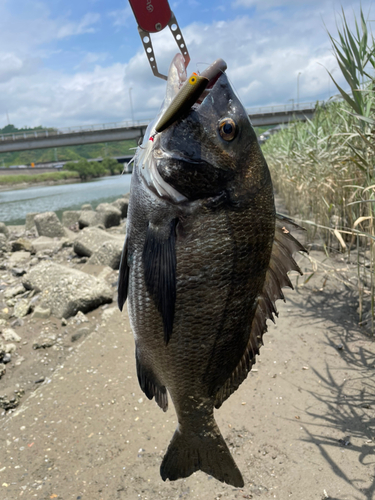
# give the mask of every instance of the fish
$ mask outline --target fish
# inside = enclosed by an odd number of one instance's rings
[[[178,425],[160,466],[161,479],[173,481],[200,470],[220,481],[241,488],[245,482],[215,421],[214,413],[238,388],[246,378],[256,360],[267,326],[266,321],[277,316],[276,299],[284,299],[282,287],[293,287],[287,273],[292,270],[302,273],[292,254],[306,249],[291,233],[296,225],[289,219],[276,214],[271,176],[247,113],[230,84],[222,61],[213,63],[205,73],[209,81],[202,95],[196,96],[190,108],[181,112],[174,108],[175,99],[187,78],[183,56],[174,56],[169,70],[165,97],[158,115],[150,124],[134,158],[125,242],[120,263],[118,286],[118,306],[122,310],[126,300],[135,343],[136,370],[140,387],[150,401],[153,397],[160,408],[167,412],[170,397],[176,410]],[[171,105],[173,110],[165,128],[159,134],[155,128]]]

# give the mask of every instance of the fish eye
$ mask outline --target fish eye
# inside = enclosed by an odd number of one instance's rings
[[[221,120],[219,124],[219,131],[220,135],[225,141],[229,141],[233,140],[236,135],[237,130],[237,126],[235,122],[230,118],[226,118],[222,120]]]

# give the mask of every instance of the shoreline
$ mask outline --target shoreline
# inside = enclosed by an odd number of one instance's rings
[[[84,182],[79,179],[75,178],[69,178],[71,179],[52,180],[37,182],[26,182],[7,184],[0,184],[0,192],[17,190],[22,189],[26,189],[32,187],[38,187],[58,185],[67,184],[73,184]]]

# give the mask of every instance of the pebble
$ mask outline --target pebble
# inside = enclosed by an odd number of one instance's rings
[[[17,268],[15,267],[11,269],[12,274],[16,277],[20,277],[24,275],[27,271],[23,268]]]
[[[75,342],[81,338],[87,336],[90,332],[91,334],[91,328],[87,327],[83,327],[79,329],[71,336],[71,341],[74,342]]]
[[[16,345],[12,343],[10,343],[5,345],[5,353],[10,353],[8,354],[15,352],[16,350]]]
[[[2,363],[6,364],[10,362],[11,360],[11,354],[9,353],[7,353],[3,356]]]
[[[13,314],[16,318],[21,318],[25,316],[29,313],[30,307],[29,301],[26,299],[20,299],[15,305],[14,307]]]
[[[11,328],[7,328],[3,330],[3,337],[5,341],[12,342],[19,342],[21,341],[21,337]]]

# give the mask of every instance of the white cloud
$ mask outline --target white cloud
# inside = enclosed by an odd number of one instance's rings
[[[132,17],[133,15],[130,6],[127,6],[123,9],[112,11],[108,14],[109,17],[113,19],[113,25],[118,27],[127,25],[128,23],[128,19]]]
[[[135,119],[148,119],[154,117],[164,97],[165,82],[153,76],[142,48],[127,62],[108,64],[111,55],[106,52],[82,51],[82,61],[74,68],[69,68],[70,74],[62,70],[52,70],[42,66],[40,55],[49,48],[47,42],[59,36],[66,37],[89,32],[97,25],[100,16],[89,14],[74,23],[46,18],[44,26],[32,41],[32,50],[28,52],[26,43],[19,42],[15,49],[1,47],[6,36],[0,32],[0,127],[6,124],[5,110],[9,111],[11,122],[17,125],[39,125],[62,126],[119,121],[131,118],[129,92],[131,86]],[[281,104],[297,97],[297,76],[300,71],[299,86],[300,102],[326,97],[333,87],[323,66],[330,70],[337,67],[319,9],[302,9],[285,12],[281,9],[262,13],[253,17],[241,16],[235,19],[215,22],[210,24],[194,23],[184,27],[183,31],[192,59],[188,71],[203,70],[204,65],[197,63],[209,63],[221,56],[228,64],[227,74],[245,106]],[[161,33],[151,35],[160,72],[166,74],[171,60],[178,49],[168,28]],[[329,30],[335,33],[335,20],[333,8],[327,8],[327,13],[323,18]],[[119,14],[125,10],[110,13],[114,23],[127,21]],[[33,26],[24,32],[25,39],[32,37],[37,27]],[[334,74],[340,84],[346,86],[338,68]],[[31,52],[36,53],[39,57],[30,58]]]
[[[63,38],[69,37],[74,35],[78,35],[86,33],[94,33],[95,30],[93,26],[95,24],[100,20],[100,15],[97,13],[86,13],[82,19],[79,23],[73,22],[67,23],[63,25],[58,29],[56,37],[60,39]]]

